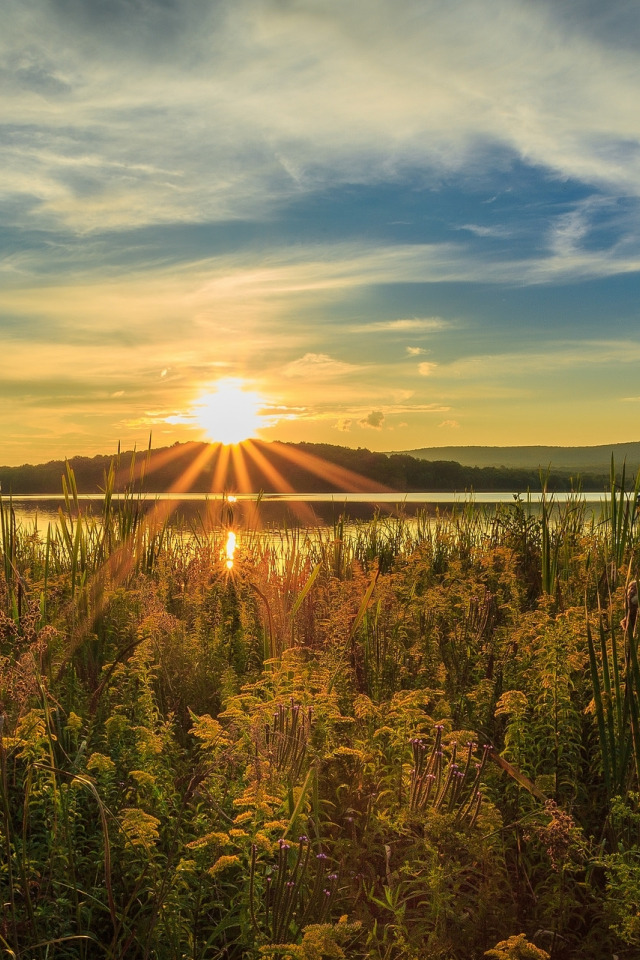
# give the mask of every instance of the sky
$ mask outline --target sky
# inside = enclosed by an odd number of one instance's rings
[[[261,439],[323,442],[388,451],[451,445],[602,444],[640,439],[640,5],[632,0],[302,0],[2,0],[0,51],[0,463],[15,464],[147,446],[214,437],[206,397],[223,399],[232,422],[235,408],[253,404]]]

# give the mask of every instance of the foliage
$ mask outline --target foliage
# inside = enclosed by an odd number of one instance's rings
[[[173,529],[131,486],[124,500],[114,499],[114,475],[106,476],[102,517],[85,516],[72,471],[68,471],[64,516],[46,535],[16,525],[10,502],[3,501],[0,548],[0,942],[5,955],[27,958],[258,958],[262,957],[463,960],[474,958],[631,958],[640,944],[640,857],[637,584],[638,530],[628,497],[617,483],[603,523],[589,522],[576,502],[562,512],[549,501],[539,515],[522,499],[490,515],[466,508],[433,518],[377,518],[369,525],[283,533],[278,547],[250,530],[241,535],[233,571],[222,560],[226,521],[187,535]]]

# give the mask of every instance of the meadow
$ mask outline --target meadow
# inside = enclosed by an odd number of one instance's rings
[[[535,513],[521,497],[488,513],[467,505],[431,518],[378,517],[347,530],[341,520],[327,530],[282,530],[277,539],[243,531],[232,559],[226,551],[231,514],[184,537],[134,489],[115,502],[108,477],[101,517],[84,516],[69,472],[59,524],[47,533],[16,524],[10,500],[1,501],[0,628],[0,951],[5,957],[151,960],[269,958],[387,960],[635,959],[640,948],[640,670],[636,643],[637,575],[640,529],[634,508],[638,492],[612,473],[611,494],[601,519],[588,514],[579,495],[558,506],[549,497]]]

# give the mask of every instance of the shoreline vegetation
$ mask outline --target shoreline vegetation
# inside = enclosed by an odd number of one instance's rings
[[[579,495],[554,507],[551,494],[534,513],[522,499],[482,513],[468,505],[424,522],[382,516],[347,529],[340,519],[328,530],[284,530],[279,545],[246,535],[234,554],[233,514],[185,539],[169,527],[161,503],[146,511],[143,477],[133,478],[123,499],[114,500],[116,468],[105,476],[101,517],[85,514],[73,469],[66,470],[60,523],[45,535],[17,523],[10,499],[0,498],[0,945],[5,956],[37,960],[306,959],[310,960],[546,960],[634,960],[640,947],[640,670],[637,643],[639,522],[636,511],[640,476],[632,490],[612,467],[609,498],[601,521],[588,516]]]
[[[551,461],[543,461],[540,466],[480,466],[464,465],[454,460],[430,460],[404,453],[377,453],[367,449],[308,443],[288,444],[250,441],[256,456],[243,458],[239,467],[237,457],[229,456],[222,472],[217,472],[224,448],[202,443],[182,443],[137,454],[136,478],[141,491],[148,493],[163,493],[171,490],[194,462],[201,461],[202,465],[189,484],[187,491],[197,493],[222,492],[226,489],[244,492],[279,492],[283,488],[278,478],[286,478],[287,489],[299,492],[343,492],[345,480],[337,471],[347,471],[353,484],[364,481],[372,488],[399,492],[540,491],[543,486],[550,491],[564,492],[579,489],[596,492],[607,489],[612,452],[593,461],[591,470],[557,470]],[[58,491],[68,463],[80,493],[98,493],[102,491],[112,463],[124,464],[115,474],[114,491],[122,493],[132,481],[130,463],[136,462],[136,453],[131,451],[116,456],[74,457],[67,461],[52,461],[43,464],[0,467],[0,488],[5,495],[48,494]],[[316,471],[316,460],[337,468],[324,475]],[[608,448],[592,448],[601,452]],[[523,451],[536,448],[516,448]]]

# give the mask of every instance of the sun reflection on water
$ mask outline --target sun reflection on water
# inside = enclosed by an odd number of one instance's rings
[[[236,541],[237,539],[235,531],[229,530],[228,532],[225,550],[226,552],[226,567],[228,570],[232,570],[234,565],[234,555],[236,547]]]

